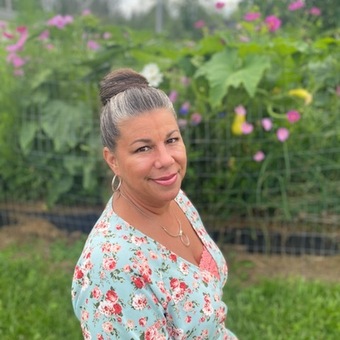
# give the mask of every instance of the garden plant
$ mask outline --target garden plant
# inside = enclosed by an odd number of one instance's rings
[[[204,215],[224,218],[234,213],[255,216],[259,214],[289,221],[302,213],[337,211],[333,198],[338,196],[339,171],[339,132],[336,122],[336,114],[339,109],[339,39],[336,31],[317,33],[315,27],[322,27],[322,14],[317,7],[308,8],[304,2],[297,1],[291,3],[278,14],[274,7],[271,14],[262,14],[258,7],[247,8],[248,12],[237,12],[228,26],[220,24],[211,27],[198,19],[194,27],[202,36],[196,40],[169,41],[166,35],[155,36],[151,31],[135,31],[125,27],[104,24],[88,10],[77,16],[57,14],[28,26],[23,23],[1,23],[2,42],[0,67],[6,86],[1,93],[1,138],[0,155],[2,195],[22,200],[40,200],[48,207],[58,203],[77,203],[82,196],[84,204],[101,203],[108,193],[97,189],[106,187],[107,173],[100,156],[98,132],[99,103],[97,93],[99,79],[112,68],[124,66],[132,67],[144,73],[154,86],[160,87],[169,94],[177,110],[179,123],[187,142],[189,158],[189,170],[184,186],[186,191],[195,197]],[[290,16],[301,19],[296,23],[294,19],[284,22],[279,16],[286,18]],[[324,207],[317,199],[321,194],[324,200]],[[224,7],[222,2],[215,5],[217,9]]]
[[[0,21],[0,69],[2,80],[0,96],[0,203],[14,202],[23,207],[25,203],[34,202],[45,211],[57,206],[99,205],[106,201],[111,174],[102,162],[98,126],[100,106],[98,95],[98,82],[109,70],[120,67],[131,67],[145,75],[153,86],[163,89],[172,100],[178,114],[178,122],[186,142],[189,162],[184,188],[208,223],[223,223],[232,217],[271,219],[278,223],[306,224],[314,220],[313,230],[322,231],[323,223],[327,223],[327,231],[337,232],[340,201],[340,127],[337,117],[340,107],[340,78],[339,31],[334,20],[326,21],[325,11],[330,12],[328,0],[317,6],[318,1],[269,1],[242,2],[239,10],[226,20],[206,22],[197,18],[191,38],[176,39],[165,32],[157,35],[150,30],[142,30],[103,21],[89,10],[77,14],[59,13],[43,13],[38,20],[30,20],[25,14],[10,22]],[[78,321],[74,317],[69,296],[73,266],[84,243],[85,234],[76,242],[61,241],[46,244],[36,241],[0,248],[0,339],[81,339]],[[277,278],[251,283],[242,275],[244,263],[234,262],[231,267],[231,276],[226,287],[225,299],[230,309],[229,325],[241,339],[336,339],[340,331],[339,316],[340,291],[339,284],[304,280],[300,278]],[[215,12],[222,11],[225,3],[215,2]]]

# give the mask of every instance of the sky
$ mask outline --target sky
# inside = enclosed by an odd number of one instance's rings
[[[123,15],[130,18],[133,13],[144,12],[149,10],[158,0],[123,0],[118,2],[118,6]],[[216,2],[221,2],[226,4],[219,12],[224,15],[227,16],[234,11],[242,0],[226,0],[222,1],[210,0],[198,0],[198,2],[208,9],[214,10]],[[182,2],[182,0],[163,0],[163,3],[172,6]]]

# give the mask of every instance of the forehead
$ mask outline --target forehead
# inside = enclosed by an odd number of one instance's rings
[[[154,132],[165,132],[169,130],[178,129],[177,121],[174,115],[170,110],[166,109],[157,109],[145,112],[133,117],[126,119],[120,123],[120,131],[121,137],[128,136],[126,135],[134,136],[142,134],[146,134]]]

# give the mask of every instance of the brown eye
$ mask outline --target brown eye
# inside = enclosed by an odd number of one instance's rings
[[[138,153],[145,152],[151,149],[150,148],[149,146],[144,146],[139,148],[134,152]]]
[[[180,139],[176,137],[177,138],[171,138],[167,140],[167,143],[170,144],[175,143]]]

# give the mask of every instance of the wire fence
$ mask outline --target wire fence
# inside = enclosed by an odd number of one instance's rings
[[[250,252],[258,253],[299,255],[303,254],[332,255],[340,253],[340,148],[338,144],[340,133],[340,125],[333,125],[331,130],[300,133],[293,144],[288,144],[286,151],[282,144],[270,154],[262,165],[254,162],[247,152],[249,141],[233,138],[230,131],[230,120],[228,116],[205,119],[200,125],[185,128],[183,132],[188,154],[188,171],[182,187],[198,209],[208,231],[221,246],[238,245]],[[72,95],[63,102],[56,91],[52,101],[56,105],[43,108],[36,106],[26,107],[21,116],[20,129],[34,123],[35,133],[27,150],[22,140],[17,154],[26,150],[23,156],[25,166],[31,171],[32,177],[20,195],[26,197],[25,201],[14,197],[8,183],[0,182],[3,200],[0,204],[0,226],[14,225],[30,219],[43,219],[60,229],[88,233],[101,213],[103,206],[110,195],[111,173],[101,158],[98,114],[85,108],[97,106],[96,99],[88,95],[79,109],[72,106]],[[273,142],[260,133],[250,141],[270,150]],[[51,205],[46,197],[51,197]]]

